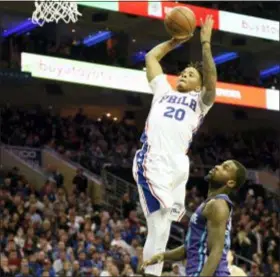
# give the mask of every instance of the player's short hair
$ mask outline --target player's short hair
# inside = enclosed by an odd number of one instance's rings
[[[201,83],[203,84],[203,66],[202,62],[190,62],[192,63],[188,64],[188,67],[192,67],[196,69],[198,72],[201,79]]]
[[[247,171],[244,165],[243,165],[239,162],[235,160],[233,160],[233,162],[237,168],[235,179],[236,183],[236,187],[241,187],[245,183],[247,175]]]

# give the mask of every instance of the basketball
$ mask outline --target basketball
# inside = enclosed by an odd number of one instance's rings
[[[181,38],[185,37],[194,33],[196,26],[196,19],[195,15],[192,10],[186,7],[176,7],[171,10],[171,11],[167,13],[164,21],[165,27],[167,31],[172,37]]]

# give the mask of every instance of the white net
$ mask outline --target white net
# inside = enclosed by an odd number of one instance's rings
[[[35,10],[33,13],[32,18],[32,22],[41,26],[43,26],[45,22],[49,23],[50,22],[54,22],[54,20],[57,24],[59,20],[63,20],[66,24],[71,22],[75,23],[78,19],[78,16],[81,16],[81,12],[80,14],[78,10],[77,3],[75,2],[71,2],[63,0],[35,0]]]

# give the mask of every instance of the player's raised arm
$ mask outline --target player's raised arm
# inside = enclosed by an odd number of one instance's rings
[[[206,206],[203,212],[203,214],[207,219],[208,243],[209,254],[206,262],[204,265],[200,276],[213,276],[218,266],[221,259],[224,247],[225,239],[225,235],[227,222],[229,218],[230,212],[229,208],[226,202],[221,199],[217,199],[219,200],[210,201]]]
[[[142,266],[141,265],[141,270],[144,270],[147,266],[159,263],[166,261],[181,261],[186,258],[186,255],[185,246],[183,245],[170,251],[167,251],[163,253],[155,255],[149,260],[144,262]]]
[[[156,46],[147,53],[145,57],[146,67],[146,72],[148,81],[151,82],[154,78],[163,73],[162,68],[159,62],[166,54],[172,50],[177,46],[182,43],[188,40],[190,38],[187,38],[183,39],[172,39],[162,43]]]
[[[205,20],[205,22],[201,22],[201,27],[202,25],[201,32],[202,55],[203,61],[203,84],[204,88],[202,92],[202,100],[205,105],[209,106],[213,104],[215,100],[216,95],[216,91],[217,73],[216,66],[214,60],[212,56],[211,46],[211,42],[212,30],[214,22],[211,16],[208,15]]]

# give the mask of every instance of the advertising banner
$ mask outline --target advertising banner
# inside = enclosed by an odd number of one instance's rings
[[[85,1],[80,1],[79,4],[90,7],[103,9],[140,16],[154,18],[161,20],[164,20],[166,13],[175,7],[182,6],[190,8],[195,14],[197,18],[197,26],[200,26],[200,18],[205,18],[207,14],[211,14],[215,22],[214,29],[232,33],[260,38],[277,41],[280,41],[279,28],[279,21],[271,20],[229,12],[192,5],[168,1],[115,1],[111,0],[106,2],[96,1],[89,2]]]
[[[84,6],[95,8],[108,10],[115,11],[119,11],[119,2],[116,0],[108,0],[104,1],[78,1],[78,4]]]
[[[22,53],[21,64],[22,71],[31,73],[34,78],[40,78],[60,81],[114,89],[118,90],[142,93],[151,94],[150,88],[146,78],[146,72],[139,70],[135,70],[111,66],[97,64],[77,61],[46,56],[27,53]],[[279,111],[279,91],[270,89],[226,83],[217,82],[217,96],[216,101],[219,103],[273,110]],[[174,87],[176,83],[176,76],[172,75],[167,75],[168,82]]]
[[[261,38],[270,40],[279,41],[279,21],[275,21],[266,19],[243,15],[224,11],[219,11],[219,30],[232,33],[244,35]]]
[[[33,167],[40,167],[42,163],[42,158],[41,149],[35,148],[20,147],[14,146],[7,146],[4,148],[13,153],[20,158],[29,164]]]
[[[164,21],[165,16],[172,8],[180,6],[187,7],[191,9],[195,13],[197,20],[197,26],[200,26],[200,18],[206,18],[206,15],[211,14],[215,22],[214,29],[218,29],[219,25],[219,11],[214,9],[210,9],[192,5],[173,2],[165,1],[147,1],[137,2],[131,1],[127,2],[121,1],[119,3],[119,12],[137,15],[139,16],[157,18]]]

